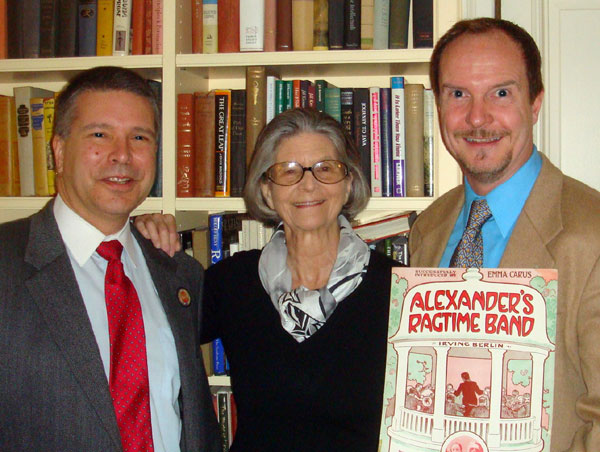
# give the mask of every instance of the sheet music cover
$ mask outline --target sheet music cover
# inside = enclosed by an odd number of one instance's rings
[[[531,452],[550,451],[550,435],[552,423],[556,324],[557,271],[552,269],[393,268],[385,384],[379,447],[379,452]]]

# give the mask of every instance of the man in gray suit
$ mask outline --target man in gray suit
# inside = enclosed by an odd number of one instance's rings
[[[535,42],[523,29],[509,22],[491,19],[475,19],[457,23],[439,40],[433,52],[430,71],[444,144],[459,164],[464,174],[464,184],[452,190],[437,200],[419,216],[411,229],[410,244],[411,265],[417,267],[448,267],[466,228],[473,200],[485,200],[492,214],[475,235],[483,238],[483,267],[557,268],[558,272],[558,288],[553,417],[550,451],[595,452],[600,450],[600,278],[600,193],[565,175],[534,147],[532,127],[537,121],[543,98],[540,54]]]
[[[129,228],[129,215],[147,196],[154,180],[159,118],[157,102],[146,81],[131,71],[115,67],[94,68],[77,75],[60,94],[57,103],[53,146],[55,154],[58,196],[32,217],[0,226],[0,451],[104,452],[137,450],[172,451],[220,451],[217,425],[197,339],[203,274],[199,264],[181,252],[171,259]],[[135,343],[138,351],[130,361],[144,361],[140,379],[145,381],[138,393],[145,401],[144,409],[132,408],[130,415],[136,420],[142,410],[150,415],[141,420],[144,425],[145,445],[132,446],[128,438],[137,432],[121,414],[116,395],[133,380],[133,376],[115,377],[118,360],[113,353],[113,324],[105,303],[105,272],[114,263],[123,267],[130,290],[125,307],[135,299],[143,339]],[[121,258],[108,262],[95,249],[109,240],[122,250]]]

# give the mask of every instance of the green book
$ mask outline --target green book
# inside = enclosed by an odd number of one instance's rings
[[[327,87],[324,91],[324,101],[325,107],[324,111],[338,121],[341,122],[341,103],[340,88],[334,87]]]

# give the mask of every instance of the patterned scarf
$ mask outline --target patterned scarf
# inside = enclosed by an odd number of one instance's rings
[[[291,273],[287,266],[287,249],[284,230],[281,223],[267,245],[263,248],[259,262],[259,273],[262,284],[269,295],[273,304],[279,313],[282,326],[297,342],[302,342],[316,332],[327,320],[341,301],[353,292],[362,280],[363,274],[366,273],[370,255],[368,245],[358,237],[345,217],[339,215],[340,235],[337,257],[326,287],[314,291],[301,286],[293,290]]]

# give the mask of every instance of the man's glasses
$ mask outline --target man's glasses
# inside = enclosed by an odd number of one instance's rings
[[[348,174],[348,167],[342,162],[335,160],[325,160],[316,163],[309,167],[303,167],[299,162],[284,162],[276,163],[267,169],[265,173],[266,177],[274,183],[278,185],[289,186],[299,183],[302,179],[306,171],[310,171],[317,181],[326,184],[334,184],[339,182],[345,178]]]

